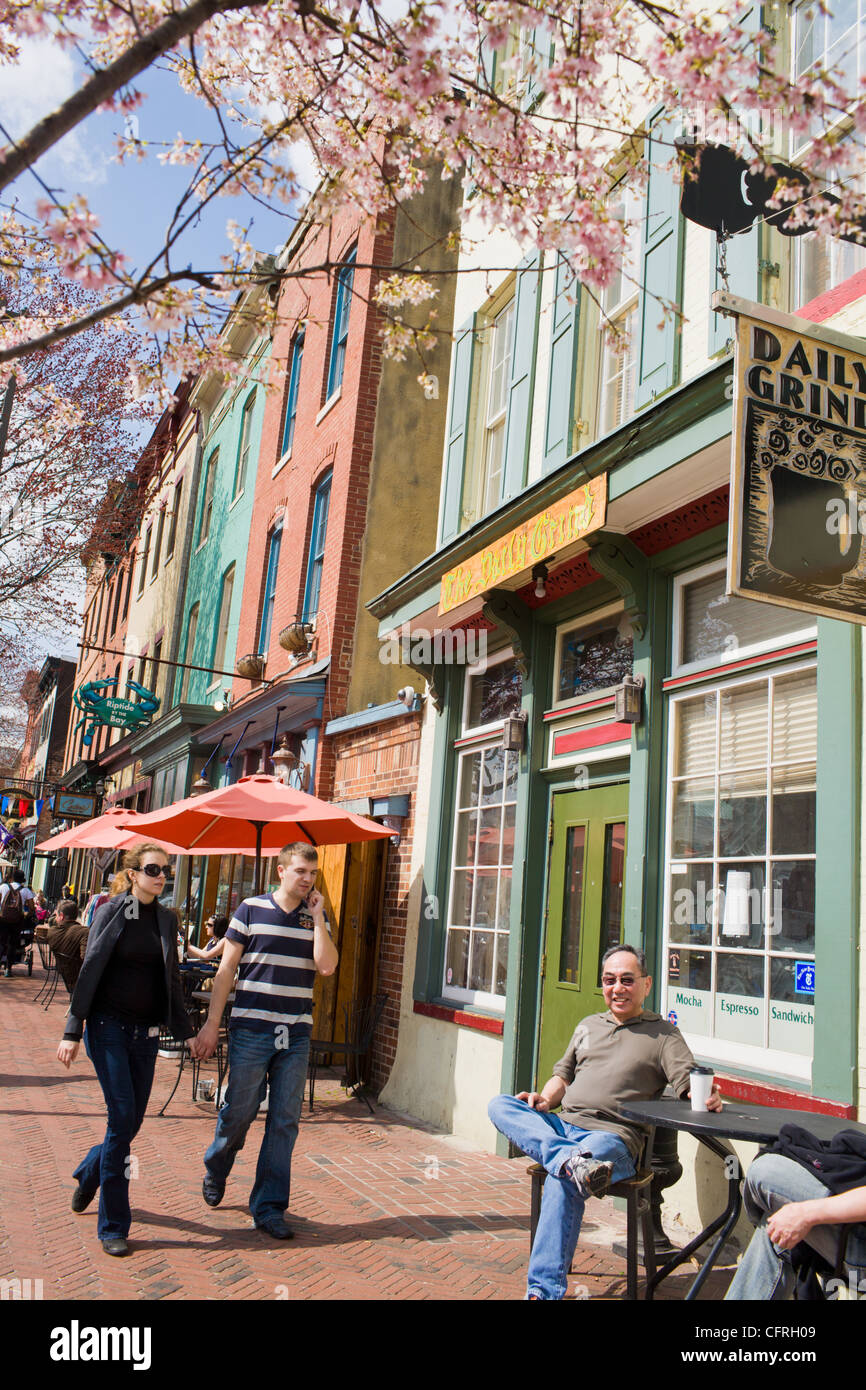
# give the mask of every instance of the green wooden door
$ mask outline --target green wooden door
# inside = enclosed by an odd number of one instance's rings
[[[554,1063],[563,1055],[576,1025],[585,1016],[605,1009],[600,983],[600,960],[607,948],[622,941],[628,783],[598,789],[556,794],[554,800],[540,1035],[536,1084],[539,1089],[551,1075]]]

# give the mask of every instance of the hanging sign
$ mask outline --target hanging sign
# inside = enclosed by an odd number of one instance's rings
[[[866,343],[720,291],[712,304],[737,316],[727,593],[827,616],[866,624]]]
[[[506,581],[531,572],[533,566],[555,555],[557,559],[566,558],[584,537],[603,526],[606,518],[607,478],[606,473],[585,484],[467,559],[442,577],[438,614],[444,614]]]
[[[134,681],[127,681],[127,689],[137,698],[133,699],[121,698],[108,693],[117,689],[117,678],[84,683],[73,693],[73,701],[83,715],[74,726],[73,733],[83,726],[82,744],[90,748],[96,730],[105,725],[123,728],[134,731],[148,724],[162,702],[152,691]]]

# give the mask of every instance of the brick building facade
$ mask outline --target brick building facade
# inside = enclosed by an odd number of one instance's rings
[[[383,1085],[394,1053],[417,761],[418,716],[394,698],[406,675],[380,662],[376,625],[365,604],[400,572],[418,562],[433,544],[444,422],[453,286],[444,277],[437,302],[442,341],[425,366],[440,382],[439,396],[428,401],[418,381],[420,362],[385,360],[374,293],[380,268],[417,263],[447,272],[450,253],[441,248],[454,220],[460,188],[435,178],[406,214],[378,224],[347,205],[326,228],[316,223],[316,198],[276,263],[280,286],[271,356],[272,384],[265,408],[236,651],[249,657],[233,685],[231,710],[211,724],[206,737],[233,750],[231,776],[272,768],[271,754],[278,743],[296,759],[290,780],[317,795],[376,817],[399,816],[401,841],[331,848],[321,854],[324,886],[341,958],[336,977],[317,986],[315,1035],[343,1037],[343,1006],[359,996],[385,990],[391,998],[376,1041],[375,1080]],[[243,890],[243,866],[225,869],[225,910]],[[329,262],[334,270],[300,277],[294,273]]]

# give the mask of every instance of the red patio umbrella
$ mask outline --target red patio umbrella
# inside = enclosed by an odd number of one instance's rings
[[[139,843],[150,842],[165,850],[169,854],[186,854],[186,850],[180,846],[155,837],[147,833],[143,834],[132,828],[141,818],[141,813],[122,807],[113,807],[101,815],[76,825],[70,829],[50,836],[35,848],[47,852],[67,848],[86,848],[123,849]]]
[[[240,778],[237,783],[201,795],[188,797],[164,808],[135,817],[136,832],[168,837],[190,854],[238,853],[256,857],[255,882],[258,893],[262,855],[277,854],[285,844],[297,840],[317,845],[344,844],[393,836],[393,830],[286,785],[273,775],[257,774]]]

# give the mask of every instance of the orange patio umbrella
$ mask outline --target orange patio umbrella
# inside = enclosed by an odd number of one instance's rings
[[[120,807],[113,807],[101,815],[74,826],[70,829],[50,836],[35,848],[45,852],[68,848],[125,849],[139,843],[150,842],[165,850],[169,854],[184,854],[188,852],[180,846],[154,837],[148,833],[143,834],[132,828],[141,818],[141,813]]]
[[[241,777],[237,783],[196,796],[191,796],[156,811],[136,816],[133,823],[137,832],[169,838],[190,854],[242,854],[256,857],[255,879],[256,892],[260,891],[261,857],[278,853],[287,842],[302,841],[315,845],[341,844],[392,837],[393,830],[282,783],[278,778],[264,773]]]

